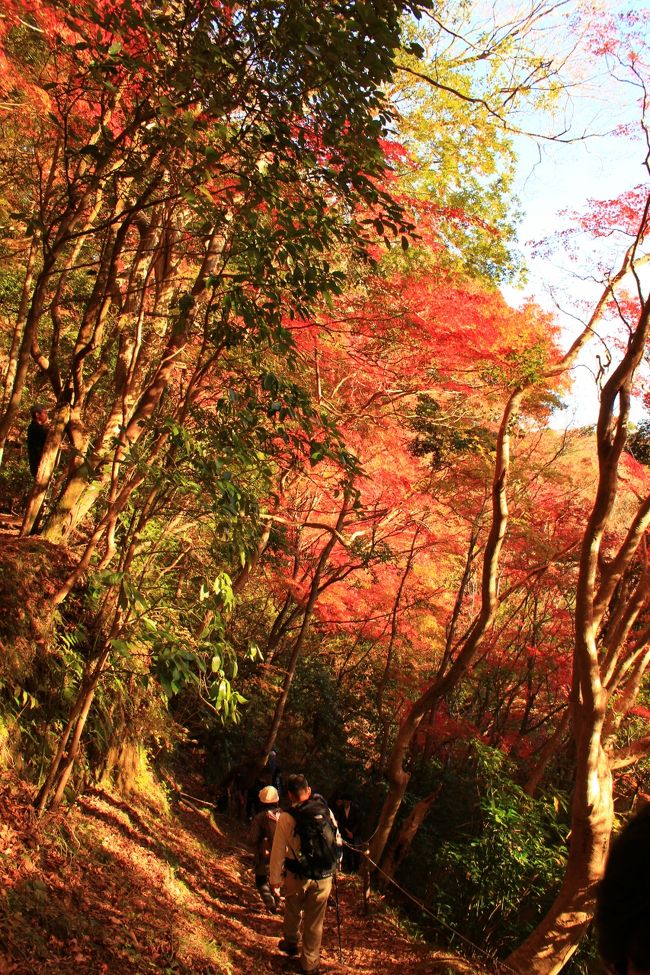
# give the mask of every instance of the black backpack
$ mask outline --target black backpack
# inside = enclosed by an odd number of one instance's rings
[[[284,864],[289,871],[301,877],[318,880],[331,875],[337,862],[339,855],[336,833],[329,808],[321,796],[313,796],[299,805],[286,810],[295,820],[294,833],[300,838],[300,849],[297,860],[287,859]]]

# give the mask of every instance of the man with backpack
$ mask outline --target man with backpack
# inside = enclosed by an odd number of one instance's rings
[[[283,883],[285,896],[283,936],[278,947],[291,957],[300,954],[300,964],[303,972],[315,975],[319,972],[320,951],[325,913],[335,871],[341,851],[341,842],[335,819],[322,796],[314,795],[304,775],[290,775],[287,781],[287,793],[291,808],[280,814],[272,846],[270,865],[270,885],[275,895],[279,896],[279,884]],[[302,921],[302,951],[298,946]]]
[[[266,786],[260,790],[257,798],[262,808],[252,820],[249,835],[250,842],[255,851],[254,868],[256,885],[263,901],[269,912],[275,914],[277,910],[277,900],[269,884],[269,865],[273,840],[280,813],[278,792],[274,786]]]

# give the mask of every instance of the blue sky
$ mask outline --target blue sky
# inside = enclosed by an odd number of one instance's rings
[[[529,269],[528,282],[523,290],[504,289],[507,299],[516,305],[525,297],[532,297],[543,307],[556,313],[565,333],[567,346],[581,327],[574,315],[585,315],[585,306],[595,303],[602,289],[592,274],[598,258],[603,258],[603,247],[608,247],[612,261],[624,251],[625,241],[621,238],[595,244],[585,236],[578,264],[561,245],[544,257],[536,256],[534,244],[576,224],[570,214],[588,209],[590,200],[608,200],[649,179],[643,162],[647,149],[639,127],[637,137],[628,139],[611,133],[622,122],[640,119],[638,89],[605,73],[604,67],[594,65],[593,72],[587,70],[584,82],[575,87],[555,121],[556,126],[570,125],[567,135],[578,140],[570,144],[519,137],[517,143],[519,158],[517,189],[524,215],[519,232],[519,241]],[[592,375],[595,350],[592,346],[576,371],[574,394],[569,408],[554,419],[554,425],[593,423],[597,415],[598,399]],[[540,128],[540,120],[530,117],[530,128]]]

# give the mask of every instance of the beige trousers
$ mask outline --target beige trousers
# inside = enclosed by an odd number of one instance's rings
[[[318,968],[325,913],[333,879],[329,877],[319,880],[315,880],[298,878],[288,873],[284,882],[285,905],[284,910],[284,937],[287,942],[298,944],[302,919],[302,950],[300,959],[303,970],[307,973]]]

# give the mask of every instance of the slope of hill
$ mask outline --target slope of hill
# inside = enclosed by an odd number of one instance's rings
[[[0,787],[0,975],[153,975],[268,975],[296,970],[295,964],[276,951],[282,920],[264,912],[253,883],[252,856],[246,848],[244,827],[225,816],[212,814],[177,794],[166,800],[153,786],[148,799],[127,800],[100,789],[80,797],[73,808],[36,821],[30,806],[31,790],[11,773],[1,772]],[[378,975],[438,972],[453,959],[434,952],[410,938],[390,909],[363,916],[358,878],[339,878],[342,958],[339,962],[336,910],[333,898],[328,909],[323,946],[323,971]]]

